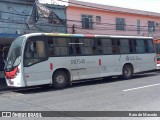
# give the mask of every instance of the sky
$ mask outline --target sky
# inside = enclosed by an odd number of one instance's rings
[[[160,13],[160,0],[80,0],[78,1],[83,1],[88,2],[101,4],[106,5],[121,7],[126,8],[141,10],[147,11]],[[57,3],[61,5],[65,5],[65,3],[61,3],[57,1],[59,0],[38,0],[42,3],[46,3],[50,4],[52,2],[50,1],[55,1]],[[66,1],[68,0],[63,0]]]

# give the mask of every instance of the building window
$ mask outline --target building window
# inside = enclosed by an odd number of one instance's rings
[[[125,19],[123,18],[116,18],[116,30],[125,30]]]
[[[137,34],[140,34],[140,20],[137,20]]]
[[[93,27],[93,16],[89,15],[82,15],[82,28],[85,29],[92,29]]]
[[[48,18],[48,23],[55,24],[63,24],[62,20],[55,14],[53,13],[51,13]]]
[[[155,32],[155,22],[153,21],[148,21],[148,32]]]
[[[101,23],[101,16],[96,16],[96,23],[99,24]]]

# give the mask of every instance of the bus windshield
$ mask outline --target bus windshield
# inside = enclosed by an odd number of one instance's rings
[[[9,50],[6,63],[5,68],[6,69],[10,69],[15,67],[19,65],[21,60],[21,50],[23,42],[25,38],[26,37],[18,37],[18,38],[14,40]]]

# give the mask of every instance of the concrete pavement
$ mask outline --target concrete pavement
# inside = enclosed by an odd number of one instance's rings
[[[160,89],[160,75],[158,70],[157,72],[147,73],[134,76],[131,80],[122,80],[116,79],[108,80],[108,79],[93,81],[82,83],[77,83],[70,87],[65,89],[60,90],[56,90],[52,88],[39,88],[28,90],[24,90],[12,91],[0,94],[0,110],[19,111],[77,111],[160,111],[160,97],[159,93]],[[65,120],[69,119],[88,120],[127,120],[157,120],[160,118],[118,118],[100,118],[80,117],[81,118],[74,117],[66,118],[68,117],[62,119]],[[55,119],[53,118],[44,118],[47,119]],[[55,118],[56,120],[61,118]]]

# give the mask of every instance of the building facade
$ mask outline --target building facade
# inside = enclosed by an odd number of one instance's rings
[[[116,7],[91,3],[78,1],[74,0],[69,0],[69,3],[67,9],[67,27],[68,33],[76,33],[95,34],[99,34],[118,35],[122,35],[143,36],[152,36],[155,38],[160,37],[160,13],[157,13],[144,11],[129,9]]]
[[[26,21],[29,16],[30,16],[35,0],[0,0],[0,45],[3,46],[6,44],[10,44],[17,36],[28,33],[41,32],[59,32],[66,33],[66,25],[64,21],[64,24],[54,24],[50,22],[49,21],[49,20],[43,18],[38,20],[38,21],[34,26],[30,27],[28,26]],[[51,5],[47,4],[46,6],[50,9],[54,11],[62,20],[65,20],[66,18],[66,8],[65,6]]]

